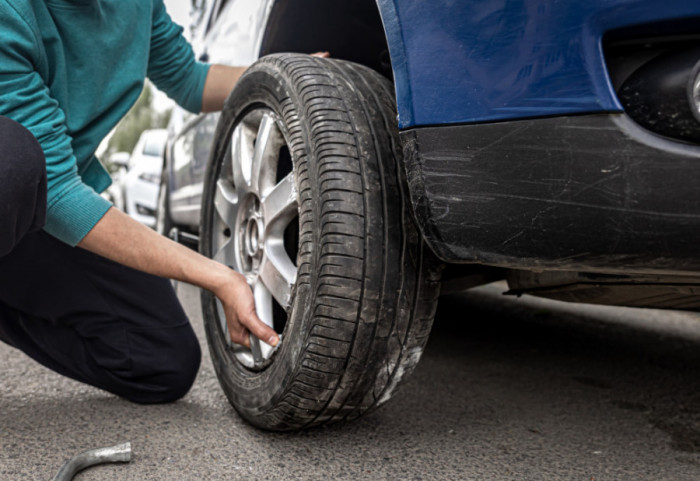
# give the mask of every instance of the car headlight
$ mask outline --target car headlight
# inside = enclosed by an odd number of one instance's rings
[[[689,88],[689,99],[691,103],[691,108],[694,116],[700,123],[700,61],[698,61],[693,69],[690,79]]]
[[[160,181],[160,174],[147,172],[144,172],[138,176],[139,179],[150,183],[158,184]]]
[[[696,47],[665,53],[657,56],[637,69],[626,79],[618,93],[621,102],[629,116],[642,126],[653,132],[665,136],[691,142],[700,143],[700,47]]]

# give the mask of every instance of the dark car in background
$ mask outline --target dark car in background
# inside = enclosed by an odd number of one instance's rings
[[[201,295],[209,348],[222,386],[234,407],[254,425],[279,431],[353,419],[385,402],[418,362],[429,333],[440,290],[461,289],[505,278],[512,294],[530,294],[568,301],[648,307],[698,309],[700,302],[700,192],[700,3],[693,1],[624,0],[550,1],[355,0],[324,2],[305,0],[221,0],[205,3],[194,43],[201,60],[237,65],[251,65],[219,115],[174,114],[161,185],[158,223],[161,233],[197,240],[201,251],[247,276],[260,318],[283,336],[277,350],[252,337],[250,348],[230,343],[220,305],[209,292]],[[320,50],[331,51],[331,60],[301,54]]]

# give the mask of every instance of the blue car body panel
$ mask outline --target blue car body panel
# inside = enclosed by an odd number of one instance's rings
[[[695,240],[700,229],[700,200],[693,181],[700,178],[700,146],[645,130],[625,112],[615,92],[630,74],[649,59],[646,50],[651,35],[663,45],[661,56],[692,46],[700,49],[700,0],[589,0],[585,2],[550,0],[375,0],[339,0],[330,3],[311,0],[220,0],[210,11],[220,11],[200,37],[198,53],[212,62],[237,65],[250,63],[260,55],[288,51],[309,52],[327,47],[334,57],[364,63],[382,74],[394,76],[398,110],[398,125],[410,198],[423,238],[442,261],[531,270],[549,269],[616,274],[700,274],[700,264]],[[210,115],[184,123],[171,143],[170,209],[174,221],[195,230],[199,224],[203,167],[212,141],[215,119]],[[632,63],[625,57],[633,50]]]
[[[700,3],[696,0],[675,1],[651,0],[590,0],[583,2],[547,0],[476,0],[472,1],[440,0],[378,0],[392,58],[399,112],[399,127],[405,129],[418,126],[508,120],[567,114],[622,111],[607,74],[601,42],[606,32],[625,27],[666,20],[695,18],[700,24]]]

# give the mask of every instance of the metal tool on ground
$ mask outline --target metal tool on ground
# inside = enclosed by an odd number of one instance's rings
[[[110,447],[100,448],[86,451],[77,455],[66,462],[59,471],[52,481],[69,481],[80,471],[89,467],[100,464],[121,462],[128,463],[131,459],[131,443],[128,442]]]

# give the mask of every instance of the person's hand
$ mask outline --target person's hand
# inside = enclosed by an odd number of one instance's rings
[[[320,52],[316,52],[309,55],[322,58],[328,58],[330,57],[330,53],[327,51],[322,51]]]
[[[103,217],[83,239],[78,246],[119,263],[157,276],[170,278],[193,284],[211,291],[219,298],[223,305],[230,336],[233,342],[250,347],[249,333],[253,334],[261,341],[273,346],[278,344],[279,338],[275,332],[261,321],[256,314],[253,294],[244,277],[230,268],[181,245],[161,235],[114,208],[110,208]]]
[[[219,287],[214,292],[223,305],[230,337],[234,343],[250,347],[249,335],[251,333],[261,341],[274,347],[279,342],[279,338],[275,331],[263,323],[256,314],[253,294],[245,279],[241,274],[229,269],[230,279]]]

